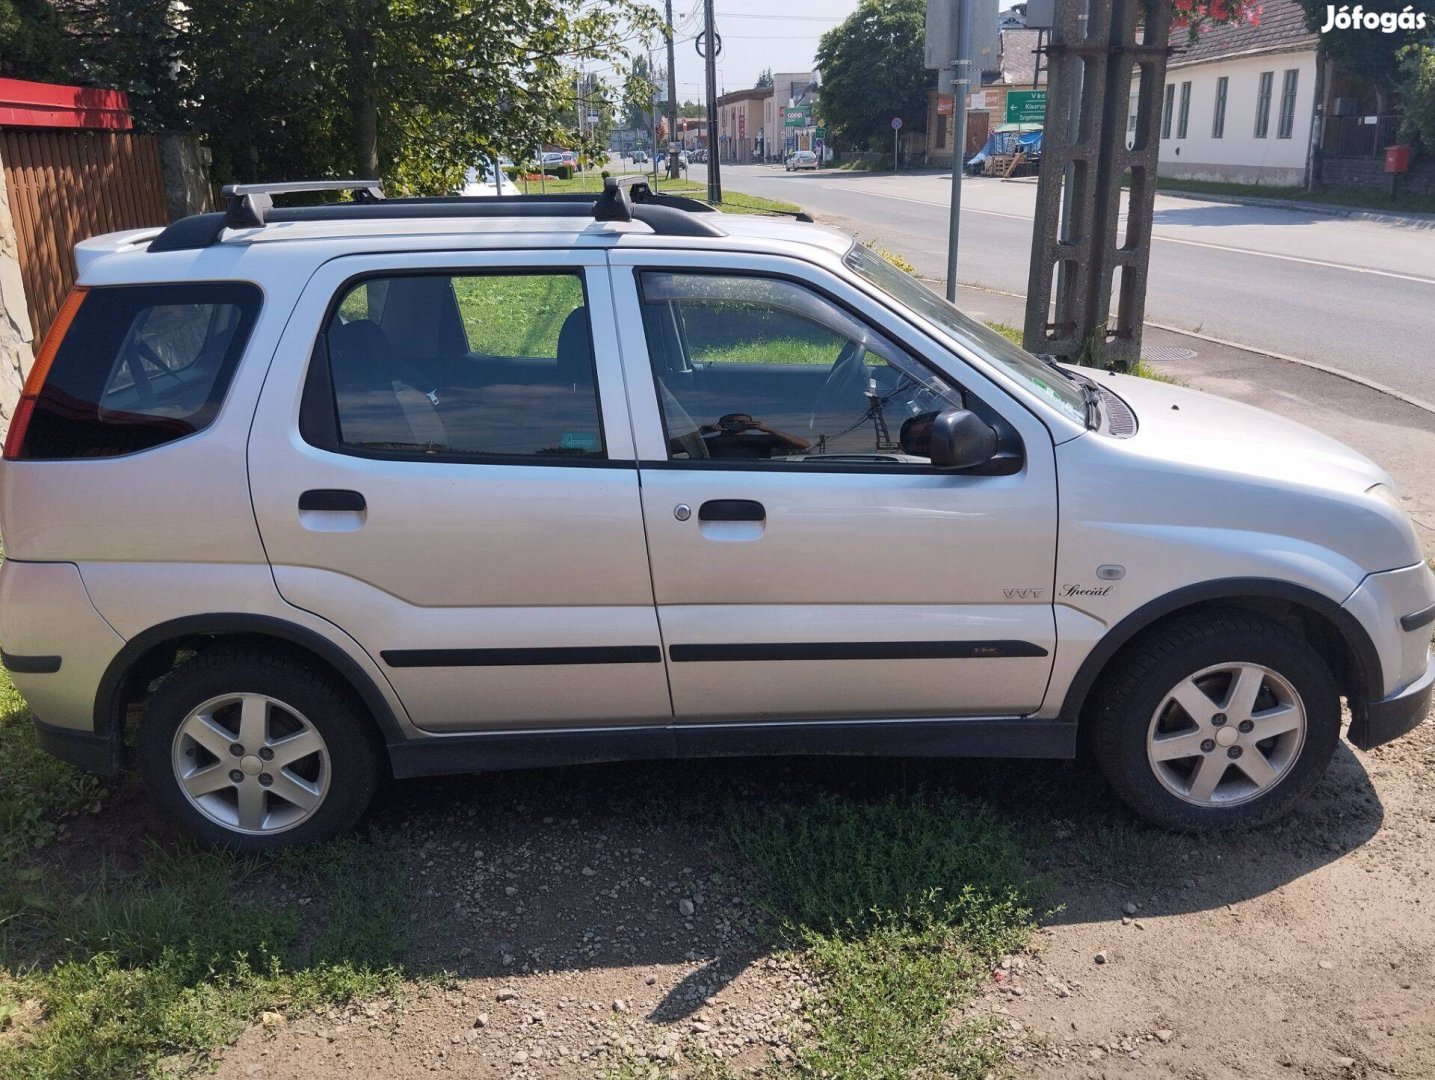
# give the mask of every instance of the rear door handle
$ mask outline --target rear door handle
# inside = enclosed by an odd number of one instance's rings
[[[366,500],[360,492],[344,489],[312,489],[303,492],[299,497],[298,506],[299,511],[317,511],[362,512],[366,510]]]
[[[753,500],[731,499],[705,501],[699,508],[699,522],[765,522],[765,510],[762,504]]]

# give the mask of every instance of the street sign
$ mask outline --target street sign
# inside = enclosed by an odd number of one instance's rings
[[[1005,122],[1014,124],[1025,123],[1044,123],[1047,97],[1047,90],[1008,91]]]
[[[937,115],[942,116],[952,115],[954,103],[952,98],[948,97],[939,97],[937,105]]]
[[[895,131],[900,130],[903,125],[903,121],[901,117],[894,117],[891,121],[891,128]]]
[[[825,140],[826,136],[826,131],[825,127],[820,126],[815,128],[814,133],[814,138],[818,140]]]

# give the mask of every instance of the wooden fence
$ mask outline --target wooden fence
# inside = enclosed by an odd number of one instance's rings
[[[78,241],[107,232],[169,223],[158,137],[114,132],[0,129],[0,150],[16,232],[21,273],[37,347],[77,276],[72,249]]]

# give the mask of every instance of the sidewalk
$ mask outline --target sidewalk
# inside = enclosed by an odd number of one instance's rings
[[[1397,209],[1379,209],[1322,202],[1317,199],[1299,201],[1255,196],[1206,193],[1166,188],[1158,185],[1157,195],[1206,202],[1221,202],[1255,206],[1400,225],[1413,225],[1425,228],[1435,228],[1435,214]]]
[[[1263,355],[1148,326],[1143,335],[1143,352],[1153,368],[1190,387],[1245,402],[1298,421],[1342,441],[1377,462],[1391,474],[1397,484],[1427,557],[1435,557],[1435,420],[1435,414],[1343,378]],[[1020,298],[961,285],[957,301],[965,312],[983,321],[1022,326],[1025,302]]]

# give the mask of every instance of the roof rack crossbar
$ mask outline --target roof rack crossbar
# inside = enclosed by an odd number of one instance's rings
[[[375,179],[349,179],[344,180],[295,181],[289,182],[251,183],[225,185],[221,190],[223,195],[230,196],[253,194],[264,194],[268,195],[294,193],[339,191],[366,191],[382,199],[382,181]]]
[[[602,193],[576,192],[475,197],[449,196],[384,199],[378,180],[296,182],[226,185],[221,192],[230,201],[224,212],[196,215],[173,222],[149,244],[149,252],[201,249],[219,241],[225,229],[259,228],[269,224],[316,221],[464,218],[589,218],[601,222],[641,221],[660,236],[720,237],[727,234],[707,217],[715,208],[697,200],[654,193],[644,183],[634,183],[631,196],[610,176]],[[273,195],[321,191],[353,191],[355,198],[350,202],[274,207]]]

